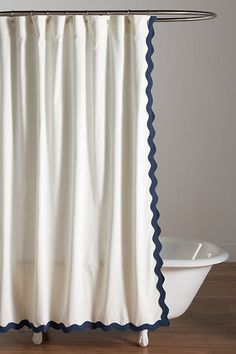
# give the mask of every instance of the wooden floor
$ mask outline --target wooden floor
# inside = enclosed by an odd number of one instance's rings
[[[226,263],[221,265],[217,265],[213,267],[194,301],[186,313],[181,317],[171,321],[170,327],[161,328],[149,334],[150,344],[148,348],[140,348],[137,344],[137,334],[133,332],[120,332],[116,331],[104,332],[100,330],[87,330],[77,333],[64,334],[58,331],[50,330],[47,338],[42,345],[36,346],[31,343],[32,334],[29,330],[23,329],[19,331],[12,331],[0,335],[0,353],[10,354],[29,353],[44,353],[57,354],[55,353],[103,354],[107,353],[112,354],[152,353],[169,354],[236,354],[236,263]]]

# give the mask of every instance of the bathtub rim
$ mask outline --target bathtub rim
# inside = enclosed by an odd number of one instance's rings
[[[228,253],[223,247],[211,242],[205,240],[199,239],[186,239],[178,237],[166,236],[161,236],[159,239],[162,246],[165,239],[170,241],[173,240],[182,243],[186,242],[189,243],[201,243],[206,245],[215,249],[217,249],[217,255],[209,257],[204,258],[192,259],[183,258],[177,259],[168,259],[162,258],[163,263],[162,267],[165,268],[182,268],[186,267],[188,268],[193,267],[197,267],[210,266],[221,263],[225,261],[229,258],[229,254]]]

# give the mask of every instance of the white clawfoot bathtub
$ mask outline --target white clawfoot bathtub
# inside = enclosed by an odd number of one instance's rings
[[[205,241],[187,240],[171,237],[161,237],[160,240],[162,247],[161,255],[163,262],[162,272],[165,278],[164,287],[166,294],[166,303],[169,309],[168,319],[172,319],[180,316],[187,310],[207,275],[213,265],[223,262],[228,259],[229,255],[222,247]],[[148,346],[148,333],[146,330],[139,333],[139,346]]]

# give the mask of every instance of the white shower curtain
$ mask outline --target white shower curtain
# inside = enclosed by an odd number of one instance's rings
[[[158,218],[154,153],[155,153],[151,87],[153,25],[155,18],[147,16],[36,16],[0,17],[0,291],[0,331],[27,326],[36,332],[45,331],[50,327],[66,331],[77,330],[86,327],[108,329],[153,329],[168,323],[161,266]]]

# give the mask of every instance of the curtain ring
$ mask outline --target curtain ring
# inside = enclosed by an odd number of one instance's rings
[[[129,15],[130,11],[131,10],[127,10],[126,15]]]
[[[147,9],[147,12],[149,16],[150,14],[150,9]]]
[[[11,16],[14,17],[14,10],[12,10]]]
[[[33,10],[30,11],[31,16],[33,16]]]
[[[85,13],[87,17],[88,15],[88,10],[85,10]]]

